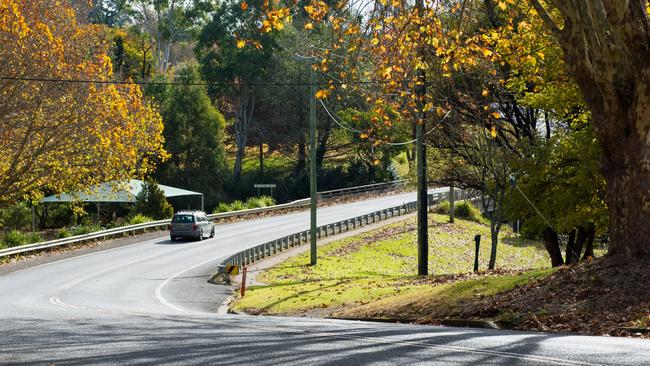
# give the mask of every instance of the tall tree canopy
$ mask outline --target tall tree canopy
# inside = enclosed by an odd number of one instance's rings
[[[234,119],[235,141],[237,149],[234,171],[234,177],[236,181],[240,178],[244,154],[248,138],[251,123],[255,109],[258,89],[254,84],[264,80],[271,65],[272,56],[276,43],[272,35],[256,32],[256,23],[259,18],[260,1],[251,4],[225,1],[213,15],[212,19],[202,30],[197,47],[197,52],[206,81],[224,85],[212,87],[209,91],[215,99],[221,94],[228,97],[231,114]],[[250,47],[245,47],[247,41]]]
[[[161,111],[164,123],[165,147],[172,157],[160,166],[156,173],[157,180],[165,184],[180,186],[204,192],[207,206],[215,205],[220,197],[225,174],[225,162],[222,141],[225,122],[223,117],[212,104],[204,86],[198,85],[176,85],[167,87],[156,85],[157,90],[150,91],[161,104]],[[175,79],[190,84],[200,84],[202,80],[196,66],[187,66],[175,72]]]
[[[143,98],[139,87],[135,85],[115,85],[95,83],[74,83],[3,79],[0,84],[0,204],[6,204],[26,198],[37,198],[45,193],[81,189],[102,182],[143,176],[152,171],[156,163],[167,156],[163,148],[162,121],[156,110]],[[0,5],[0,72],[4,78],[71,79],[110,81],[113,75],[111,61],[107,54],[109,48],[101,26],[78,23],[73,7],[66,3],[54,6],[47,0],[1,0]]]

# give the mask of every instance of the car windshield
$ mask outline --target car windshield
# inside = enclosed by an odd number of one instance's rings
[[[193,223],[194,221],[194,216],[192,215],[175,215],[172,221],[172,222],[177,223]]]

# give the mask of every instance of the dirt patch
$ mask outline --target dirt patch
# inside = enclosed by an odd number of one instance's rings
[[[599,260],[562,268],[550,276],[540,279],[506,292],[471,303],[460,305],[459,314],[464,317],[501,317],[508,321],[513,329],[552,332],[565,332],[602,335],[634,335],[646,337],[650,336],[634,330],[626,330],[620,328],[645,328],[649,326],[645,321],[650,321],[650,257],[624,265],[614,266],[603,260]]]

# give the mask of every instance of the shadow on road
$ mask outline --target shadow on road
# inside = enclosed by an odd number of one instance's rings
[[[273,365],[286,364],[325,365],[408,364],[459,365],[526,365],[563,364],[559,360],[565,358],[589,362],[573,349],[586,349],[585,343],[567,336],[457,328],[381,325],[352,322],[325,322],[263,317],[223,317],[186,319],[166,317],[113,316],[94,318],[68,320],[16,319],[2,324],[3,340],[0,344],[1,363],[18,364],[44,363],[74,365],[101,364],[201,364]],[[650,355],[650,344],[639,357]],[[633,364],[635,359],[630,357],[619,360]],[[592,348],[591,353],[597,357],[600,350]],[[620,353],[632,351],[631,347],[623,348]]]

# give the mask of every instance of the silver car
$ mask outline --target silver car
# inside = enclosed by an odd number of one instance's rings
[[[203,211],[181,211],[176,213],[168,227],[170,232],[170,239],[173,241],[181,237],[187,237],[201,240],[209,236],[211,239],[215,234],[215,228],[213,223]]]

